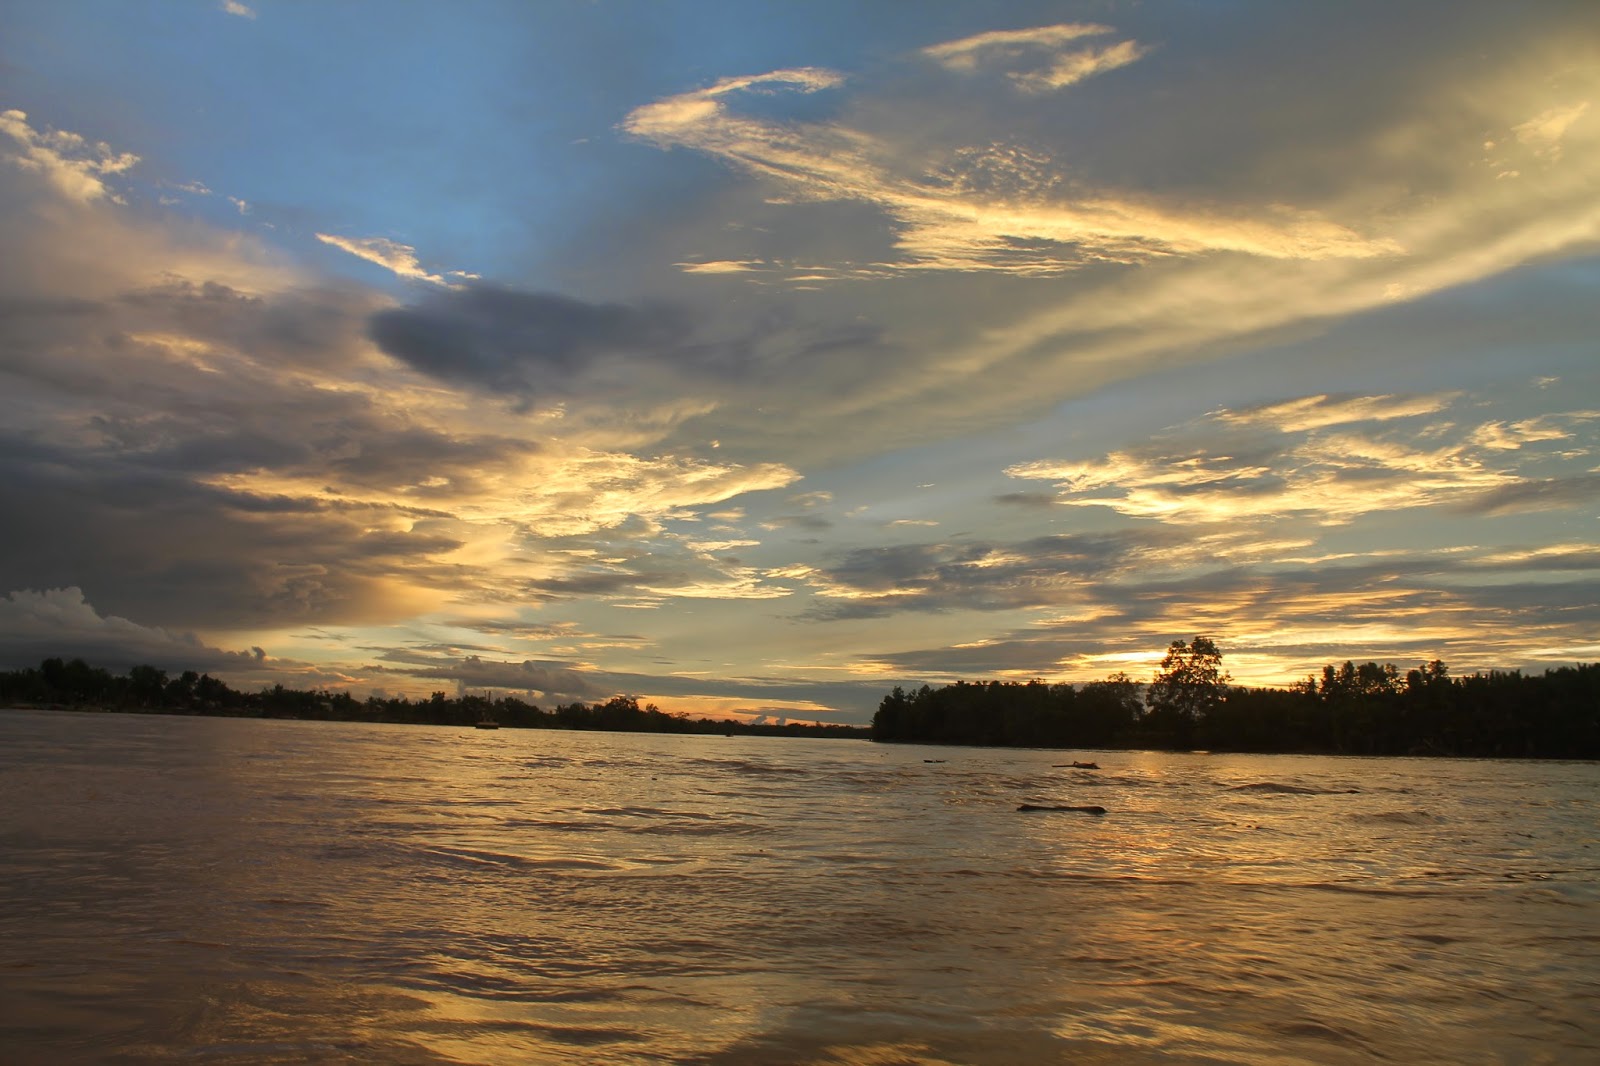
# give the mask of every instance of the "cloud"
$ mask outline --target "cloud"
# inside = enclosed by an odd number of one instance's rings
[[[648,359],[682,351],[691,329],[684,314],[671,308],[637,308],[615,303],[591,303],[559,295],[520,291],[478,283],[415,306],[383,311],[374,316],[370,328],[372,339],[389,354],[434,377],[503,392],[560,395],[571,391],[585,371],[607,359]]]
[[[1031,509],[1047,509],[1053,507],[1057,504],[1057,497],[1051,493],[1031,492],[1012,492],[995,495],[994,501],[1003,505]]]
[[[733,114],[727,98],[755,87],[770,94],[775,86],[809,93],[843,84],[839,75],[809,69],[734,79],[637,108],[622,122],[623,131],[666,148],[687,147],[712,155],[801,201],[869,203],[893,220],[898,261],[872,264],[864,276],[910,271],[993,271],[1029,276],[1055,276],[1093,262],[1137,262],[1153,258],[1231,252],[1274,259],[1364,258],[1397,254],[1395,242],[1369,238],[1312,212],[1278,204],[1249,216],[1206,205],[1165,204],[1151,194],[1054,186],[1060,162],[1004,143],[954,148],[942,163],[910,170],[917,158],[889,137],[835,123],[778,123]],[[1073,55],[1022,83],[1040,89],[1130,61],[1143,53],[1129,41],[1100,55]],[[953,43],[945,61],[959,70],[991,50],[1012,51],[1028,42],[1003,35],[985,44]],[[807,276],[828,278],[835,272],[825,268]]]
[[[557,268],[571,294],[470,283],[398,241],[322,234],[321,242],[424,285],[400,302],[375,286],[332,280],[254,237],[248,219],[212,226],[141,200],[119,153],[8,114],[0,186],[0,350],[7,414],[0,449],[0,588],[82,587],[100,611],[221,645],[321,626],[329,649],[414,643],[422,670],[490,671],[573,670],[601,690],[712,692],[695,678],[632,683],[583,660],[624,607],[641,635],[627,653],[724,673],[739,654],[876,678],[890,661],[1103,674],[1109,662],[1218,624],[1262,665],[1345,639],[1418,650],[1464,618],[1490,654],[1513,632],[1567,648],[1593,586],[1580,536],[1569,552],[1514,559],[1450,539],[1529,537],[1543,519],[1586,521],[1595,495],[1591,416],[1549,405],[1588,386],[1584,274],[1569,261],[1600,238],[1594,73],[1575,44],[1537,41],[1520,13],[1481,64],[1461,64],[1463,35],[1328,34],[1308,70],[1274,47],[1306,25],[1181,15],[1158,51],[1106,26],[1047,27],[976,35],[860,76],[810,66],[703,83],[637,108],[621,125],[645,160],[712,182],[658,181],[624,219],[608,204],[603,236],[576,217]],[[536,617],[570,646],[529,648],[535,628],[447,647],[438,618],[498,625]],[[1487,301],[1512,287],[1539,291],[1536,310],[1497,316]],[[1486,390],[1509,353],[1518,356],[1510,398]],[[1570,259],[1496,286],[1471,284],[1556,256]],[[836,501],[785,499],[804,473]],[[1392,547],[1410,524],[1438,553]],[[1226,403],[1228,408],[1150,437],[1147,429]],[[1549,371],[1563,384],[1534,397],[1526,379]],[[1330,96],[1327,71],[1366,73]],[[807,620],[772,638],[757,619]]]
[[[1600,420],[1600,411],[1577,411],[1548,414],[1512,422],[1492,421],[1479,426],[1473,433],[1473,440],[1484,447],[1497,450],[1517,450],[1528,444],[1572,439],[1578,426],[1584,423]],[[1579,449],[1574,455],[1587,454],[1587,450]]]
[[[318,240],[364,260],[380,266],[403,278],[426,281],[436,285],[447,286],[451,284],[441,275],[428,273],[421,266],[413,247],[383,238],[350,238],[320,233],[314,234]],[[240,201],[234,201],[243,214],[248,207]]]
[[[371,673],[399,673],[412,678],[453,681],[461,695],[473,689],[509,690],[552,703],[594,701],[616,694],[617,690],[606,685],[606,680],[565,662],[525,660],[518,662],[487,660],[478,655],[449,658],[399,649],[384,656],[384,663],[366,668]]]
[[[13,210],[0,213],[0,226],[17,256],[0,258],[0,358],[6,378],[7,420],[0,455],[0,587],[81,586],[114,615],[211,632],[308,624],[387,625],[433,610],[504,601],[505,588],[542,601],[581,577],[582,565],[543,549],[561,538],[607,530],[620,539],[652,535],[666,516],[794,482],[799,474],[784,464],[720,462],[648,451],[668,425],[705,405],[660,399],[647,384],[652,336],[680,336],[679,315],[532,298],[461,294],[434,332],[479,339],[482,360],[503,359],[505,374],[530,384],[559,366],[571,407],[537,414],[517,408],[518,393],[493,394],[494,373],[455,373],[444,350],[423,347],[425,330],[387,334],[430,375],[378,347],[367,334],[392,300],[368,288],[321,278],[265,254],[253,241],[214,227],[101,210],[32,211],[28,206],[59,195],[19,174],[0,186]],[[622,575],[618,596],[780,596],[749,573],[684,552],[675,566]],[[616,372],[661,406],[650,410],[615,404],[603,375]],[[623,367],[595,367],[625,342],[635,345]],[[539,365],[517,366],[528,338]],[[580,386],[600,389],[599,403],[579,394]]]
[[[17,669],[36,666],[47,657],[80,658],[94,665],[120,672],[136,665],[151,665],[172,671],[188,670],[222,672],[260,666],[266,655],[259,647],[246,652],[231,652],[207,645],[192,633],[141,625],[119,616],[99,614],[77,586],[39,590],[23,589],[10,592],[0,602],[0,666]]]
[[[1546,510],[1560,510],[1586,506],[1600,500],[1600,473],[1573,477],[1526,480],[1494,488],[1460,504],[1461,512],[1476,515],[1518,514]]]
[[[0,112],[0,130],[20,146],[21,153],[6,153],[5,158],[18,167],[40,174],[58,194],[71,201],[85,204],[102,199],[119,200],[102,179],[125,172],[139,162],[139,157],[127,152],[118,153],[104,142],[90,142],[79,134],[66,131],[39,132],[29,125],[26,112],[14,109]]]
[[[686,273],[714,275],[723,274],[740,274],[758,272],[769,269],[769,265],[759,261],[740,261],[720,260],[722,261],[690,262],[674,264]]]
[[[1511,129],[1517,140],[1540,156],[1553,161],[1561,158],[1562,142],[1569,129],[1585,115],[1590,106],[1588,101],[1581,101],[1574,104],[1549,108],[1525,122],[1516,125]]]
[[[590,301],[562,295],[476,283],[373,314],[367,332],[380,350],[434,380],[515,405],[519,412],[560,419],[564,438],[599,435],[611,446],[639,450],[664,445],[675,452],[753,444],[767,454],[784,454],[775,441],[790,433],[799,440],[814,440],[807,419],[789,414],[789,404],[809,404],[813,389],[844,396],[874,377],[875,363],[887,361],[880,328],[871,322],[812,320],[784,307],[761,307],[752,315],[678,303]]]
[[[870,76],[840,82],[829,100],[834,118],[779,121],[771,96],[753,105],[740,90],[718,95],[713,108],[687,109],[670,122],[624,122],[622,129],[663,148],[685,148],[725,163],[739,181],[722,196],[729,216],[696,217],[665,262],[771,263],[771,270],[733,274],[771,291],[803,274],[818,303],[885,322],[883,359],[859,360],[855,378],[811,392],[802,417],[820,429],[801,444],[813,453],[931,438],[955,422],[975,429],[1026,418],[1067,397],[1204,362],[1343,321],[1397,346],[1420,342],[1413,329],[1441,332],[1426,308],[1395,331],[1377,316],[1530,263],[1579,252],[1600,237],[1600,210],[1593,196],[1600,158],[1588,115],[1563,128],[1561,159],[1511,187],[1479,167],[1484,132],[1521,149],[1511,129],[1600,85],[1579,46],[1541,37],[1536,27],[1470,73],[1416,56],[1403,83],[1354,99],[1338,125],[1279,129],[1282,114],[1325,98],[1270,101],[1184,82],[1193,55],[1173,44],[1145,62],[1147,77],[1172,77],[1196,94],[1147,109],[1106,97],[1071,113],[941,66],[919,82],[916,98],[886,91]],[[1556,310],[1537,328],[1580,332],[1570,311]],[[982,292],[987,315],[959,314],[960,293]],[[732,278],[707,272],[689,279],[710,289]],[[704,432],[737,444],[740,435],[719,425]],[[784,403],[781,390],[766,391],[767,415]],[[806,255],[795,255],[792,231],[802,230]],[[1240,45],[1240,62],[1268,64]],[[919,420],[893,416],[915,407]]]
[[[710,87],[677,95],[634,109],[624,120],[623,129],[634,135],[650,139],[669,138],[675,130],[697,127],[726,114],[723,97],[742,92],[772,94],[775,86],[809,94],[838,87],[846,80],[842,74],[822,68],[805,67],[774,71],[764,74],[723,78]]]
[[[1147,54],[1147,49],[1131,39],[1102,48],[1085,49],[1057,55],[1046,70],[1013,74],[1012,78],[1022,90],[1032,92],[1047,92],[1069,87],[1097,75],[1129,65]]]
[[[255,10],[238,0],[222,0],[219,6],[222,11],[228,14],[251,20],[258,18]]]
[[[878,617],[902,611],[943,612],[954,610],[998,611],[1061,605],[1081,599],[1091,583],[1108,581],[1129,566],[1156,564],[1162,550],[1177,542],[1177,536],[1160,531],[1107,534],[1063,534],[1010,543],[987,541],[908,544],[850,550],[827,564],[810,569],[802,576],[820,600],[805,616],[812,620]]]
[[[779,464],[708,463],[686,456],[649,456],[528,437],[548,425],[412,382],[380,356],[366,356],[361,330],[369,303],[330,292],[253,298],[222,286],[179,286],[105,301],[16,307],[3,318],[14,417],[0,453],[0,506],[15,517],[0,528],[0,588],[42,582],[88,586],[116,612],[165,623],[228,627],[308,622],[367,624],[397,620],[498,587],[557,596],[577,565],[538,547],[561,537],[612,529],[623,539],[648,532],[627,527],[795,481],[797,473]],[[687,559],[676,571],[622,575],[618,594],[750,595],[750,577]]]
[[[1287,434],[1355,422],[1384,421],[1437,413],[1457,398],[1456,392],[1433,395],[1400,397],[1390,395],[1368,396],[1349,395],[1345,396],[1314,395],[1238,409],[1218,411],[1215,415],[1221,422],[1240,425],[1264,424]]]
[[[583,662],[564,659],[497,659],[475,654],[461,655],[410,646],[385,652],[378,663],[365,667],[362,673],[431,682],[453,682],[457,692],[494,690],[528,695],[546,709],[563,702],[597,702],[615,695],[632,695],[644,702],[658,701],[665,710],[719,718],[744,717],[765,713],[803,719],[864,721],[884,692],[876,680],[821,681],[788,676],[702,677],[680,674],[658,674],[605,670]]]
[[[1525,443],[1566,438],[1551,426],[1588,413],[1531,419],[1515,431],[1495,422],[1468,432],[1447,423],[1387,429],[1357,429],[1352,426],[1401,421],[1439,413],[1449,397],[1343,397],[1311,396],[1238,411],[1222,410],[1149,445],[1084,461],[1031,461],[1008,467],[1010,477],[1056,481],[1061,504],[1107,508],[1129,517],[1181,524],[1263,522],[1297,515],[1324,524],[1344,524],[1370,513],[1451,505],[1485,511],[1570,505],[1587,496],[1586,479],[1539,479],[1520,473],[1510,453]],[[1227,436],[1210,428],[1263,426],[1277,432],[1277,438]],[[1582,459],[1582,450],[1566,455],[1531,455],[1517,462]],[[1453,433],[1455,439],[1439,443],[1440,433]]]
[[[1325,662],[1347,658],[1416,663],[1443,657],[1455,672],[1568,664],[1600,615],[1596,545],[1574,544],[1556,551],[1500,552],[1471,549],[1401,551],[1296,564],[1288,557],[1269,569],[1252,571],[1230,566],[1150,574],[1134,567],[1085,590],[1053,615],[987,637],[950,644],[865,651],[861,659],[886,670],[914,672],[932,680],[990,676],[1068,678],[1082,683],[1121,669],[1147,677],[1170,640],[1200,631],[1216,637],[1238,682],[1248,684],[1283,684],[1285,679],[1317,672]],[[1551,579],[1534,582],[1528,576],[1550,571]],[[1190,554],[1206,554],[1198,544]]]
[[[341,508],[318,501],[232,492],[202,484],[183,472],[164,472],[91,452],[26,448],[11,440],[0,473],[0,505],[19,518],[0,529],[0,587],[79,583],[117,614],[138,616],[158,624],[228,629],[312,621],[359,622],[407,617],[441,600],[446,572],[437,564],[461,543],[400,510],[383,506]]]
[[[990,31],[924,48],[922,53],[954,71],[971,72],[985,64],[997,61],[1012,62],[1024,57],[1035,57],[1040,51],[1048,55],[1058,52],[1063,45],[1083,38],[1113,33],[1112,27],[1090,23],[1068,23],[1017,30]]]
[[[378,624],[485,599],[544,601],[581,595],[744,598],[788,594],[733,562],[658,544],[654,551],[630,552],[624,546],[686,510],[788,483],[795,475],[783,467],[718,466],[668,457],[649,459],[618,453],[578,453],[507,438],[459,435],[389,423],[387,414],[356,406],[326,430],[316,425],[329,411],[292,411],[277,425],[263,412],[261,429],[202,432],[202,426],[164,417],[151,425],[103,425],[113,447],[42,447],[8,439],[0,471],[0,505],[18,517],[0,530],[0,583],[81,581],[117,609],[162,621],[228,628],[308,623]],[[592,560],[565,552],[573,537],[603,536]]]
[[[1086,37],[1100,36],[1114,32],[1111,27],[1095,24],[1060,24],[1023,30],[989,32],[924,48],[922,53],[951,70],[968,74],[996,68],[1004,70],[1017,88],[1025,92],[1042,93],[1067,88],[1096,75],[1131,64],[1149,52],[1147,48],[1130,39],[1109,46],[1067,49],[1063,46]]]

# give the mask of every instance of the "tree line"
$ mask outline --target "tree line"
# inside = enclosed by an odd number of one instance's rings
[[[1282,689],[1233,686],[1213,640],[1174,641],[1148,683],[1121,673],[1087,684],[993,681],[894,690],[882,699],[869,729],[838,724],[766,723],[694,718],[620,695],[594,704],[559,704],[547,710],[514,696],[432,694],[428,699],[371,696],[362,701],[345,691],[278,686],[242,692],[209,675],[187,670],[174,676],[146,664],[119,675],[77,659],[46,658],[39,667],[0,672],[0,704],[155,713],[467,726],[487,720],[504,727],[696,734],[784,735],[948,744],[1058,748],[1147,748],[1275,753],[1600,758],[1600,664],[1555,668],[1537,676],[1502,670],[1456,677],[1437,659],[1402,674],[1394,664],[1344,662]]]
[[[136,666],[121,676],[78,659],[49,658],[37,668],[0,672],[0,705],[217,716],[440,725],[469,727],[488,720],[501,727],[690,734],[724,734],[866,738],[866,728],[824,723],[753,723],[730,719],[714,720],[667,712],[629,696],[618,695],[603,702],[559,704],[548,710],[513,696],[466,695],[450,697],[440,690],[426,699],[371,696],[361,701],[346,691],[289,689],[280,684],[254,692],[240,691],[207,674],[185,671],[175,676],[148,665]]]
[[[1402,674],[1394,664],[1332,665],[1286,689],[1233,686],[1213,640],[1173,641],[1160,667],[1146,685],[1123,674],[1079,687],[1042,682],[964,682],[907,692],[897,686],[881,703],[871,726],[874,740],[997,746],[1194,749],[1263,753],[1478,756],[1600,759],[1600,664],[1556,668],[1537,676],[1502,670],[1454,678],[1438,659]]]

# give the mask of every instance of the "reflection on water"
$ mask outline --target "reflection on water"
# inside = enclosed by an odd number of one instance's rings
[[[1600,848],[1594,764],[1096,753],[1099,772],[1056,766],[1062,753],[883,746],[848,741],[562,733],[0,712],[0,1016],[7,1062],[276,1061],[940,1064],[1087,1062],[1577,1062],[1599,1055]],[[1105,806],[1108,814],[1015,810],[1022,803]]]

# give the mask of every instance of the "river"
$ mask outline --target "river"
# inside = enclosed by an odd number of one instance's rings
[[[935,748],[841,740],[640,735],[7,711],[0,712],[0,1052],[7,1064],[205,1062],[829,1064],[1234,1063],[1568,1063],[1600,1061],[1600,764]],[[1020,804],[1104,806],[1106,813],[1016,810]]]

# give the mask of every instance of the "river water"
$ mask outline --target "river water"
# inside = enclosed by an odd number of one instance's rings
[[[815,1064],[1246,1063],[1571,1063],[1600,1061],[1600,764],[1066,752],[877,745],[857,741],[525,731],[0,711],[0,1058],[8,1063],[275,1062]],[[1105,806],[1106,814],[1017,811],[1019,803]],[[1057,766],[1073,759],[1098,761],[1100,771]]]

